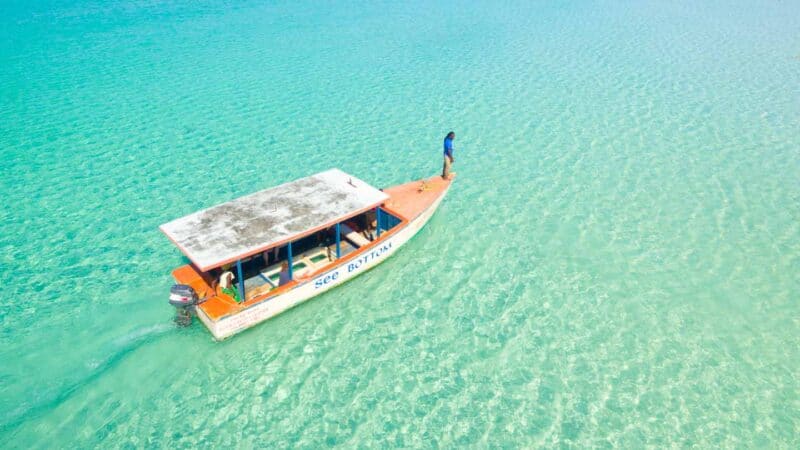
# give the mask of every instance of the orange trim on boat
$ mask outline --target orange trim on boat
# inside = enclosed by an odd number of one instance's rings
[[[420,180],[399,185],[384,189],[384,192],[391,196],[385,203],[386,206],[392,209],[409,220],[412,220],[418,216],[431,204],[450,186],[452,179],[446,180],[439,176],[435,176],[424,180]]]

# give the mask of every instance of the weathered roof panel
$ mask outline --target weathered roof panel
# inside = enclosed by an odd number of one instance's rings
[[[285,243],[293,239],[330,226],[346,218],[380,205],[388,198],[386,194],[360,180],[337,169],[333,169],[245,196],[189,215],[164,224],[160,228],[199,269],[206,271]]]

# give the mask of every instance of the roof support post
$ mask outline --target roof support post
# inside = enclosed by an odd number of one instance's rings
[[[236,265],[237,269],[238,285],[238,289],[241,302],[245,301],[245,290],[243,273],[242,269],[241,260],[237,260]]]
[[[336,251],[336,255],[337,259],[339,259],[341,255],[340,236],[340,223],[337,222],[335,227]]]
[[[293,281],[293,271],[292,250],[292,244],[290,241],[287,245],[288,268],[289,279]]]
[[[381,212],[382,212],[380,207],[376,207],[376,221],[377,237],[380,238],[381,232]]]

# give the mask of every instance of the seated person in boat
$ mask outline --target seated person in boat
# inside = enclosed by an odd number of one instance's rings
[[[281,266],[279,281],[279,286],[282,286],[286,284],[291,281],[291,279],[289,275],[289,265],[287,261],[282,261]]]
[[[233,281],[235,277],[233,273],[229,271],[224,271],[221,275],[219,281],[219,285],[222,293],[231,297],[234,301],[239,302],[244,301],[239,297],[239,293]]]
[[[372,242],[375,238],[374,232],[377,228],[376,210],[370,210],[364,213],[364,226],[362,232],[365,238],[369,239]]]

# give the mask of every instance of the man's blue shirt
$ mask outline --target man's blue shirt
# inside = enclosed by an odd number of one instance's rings
[[[449,137],[446,137],[444,141],[444,155],[452,158],[453,148],[453,139]]]

